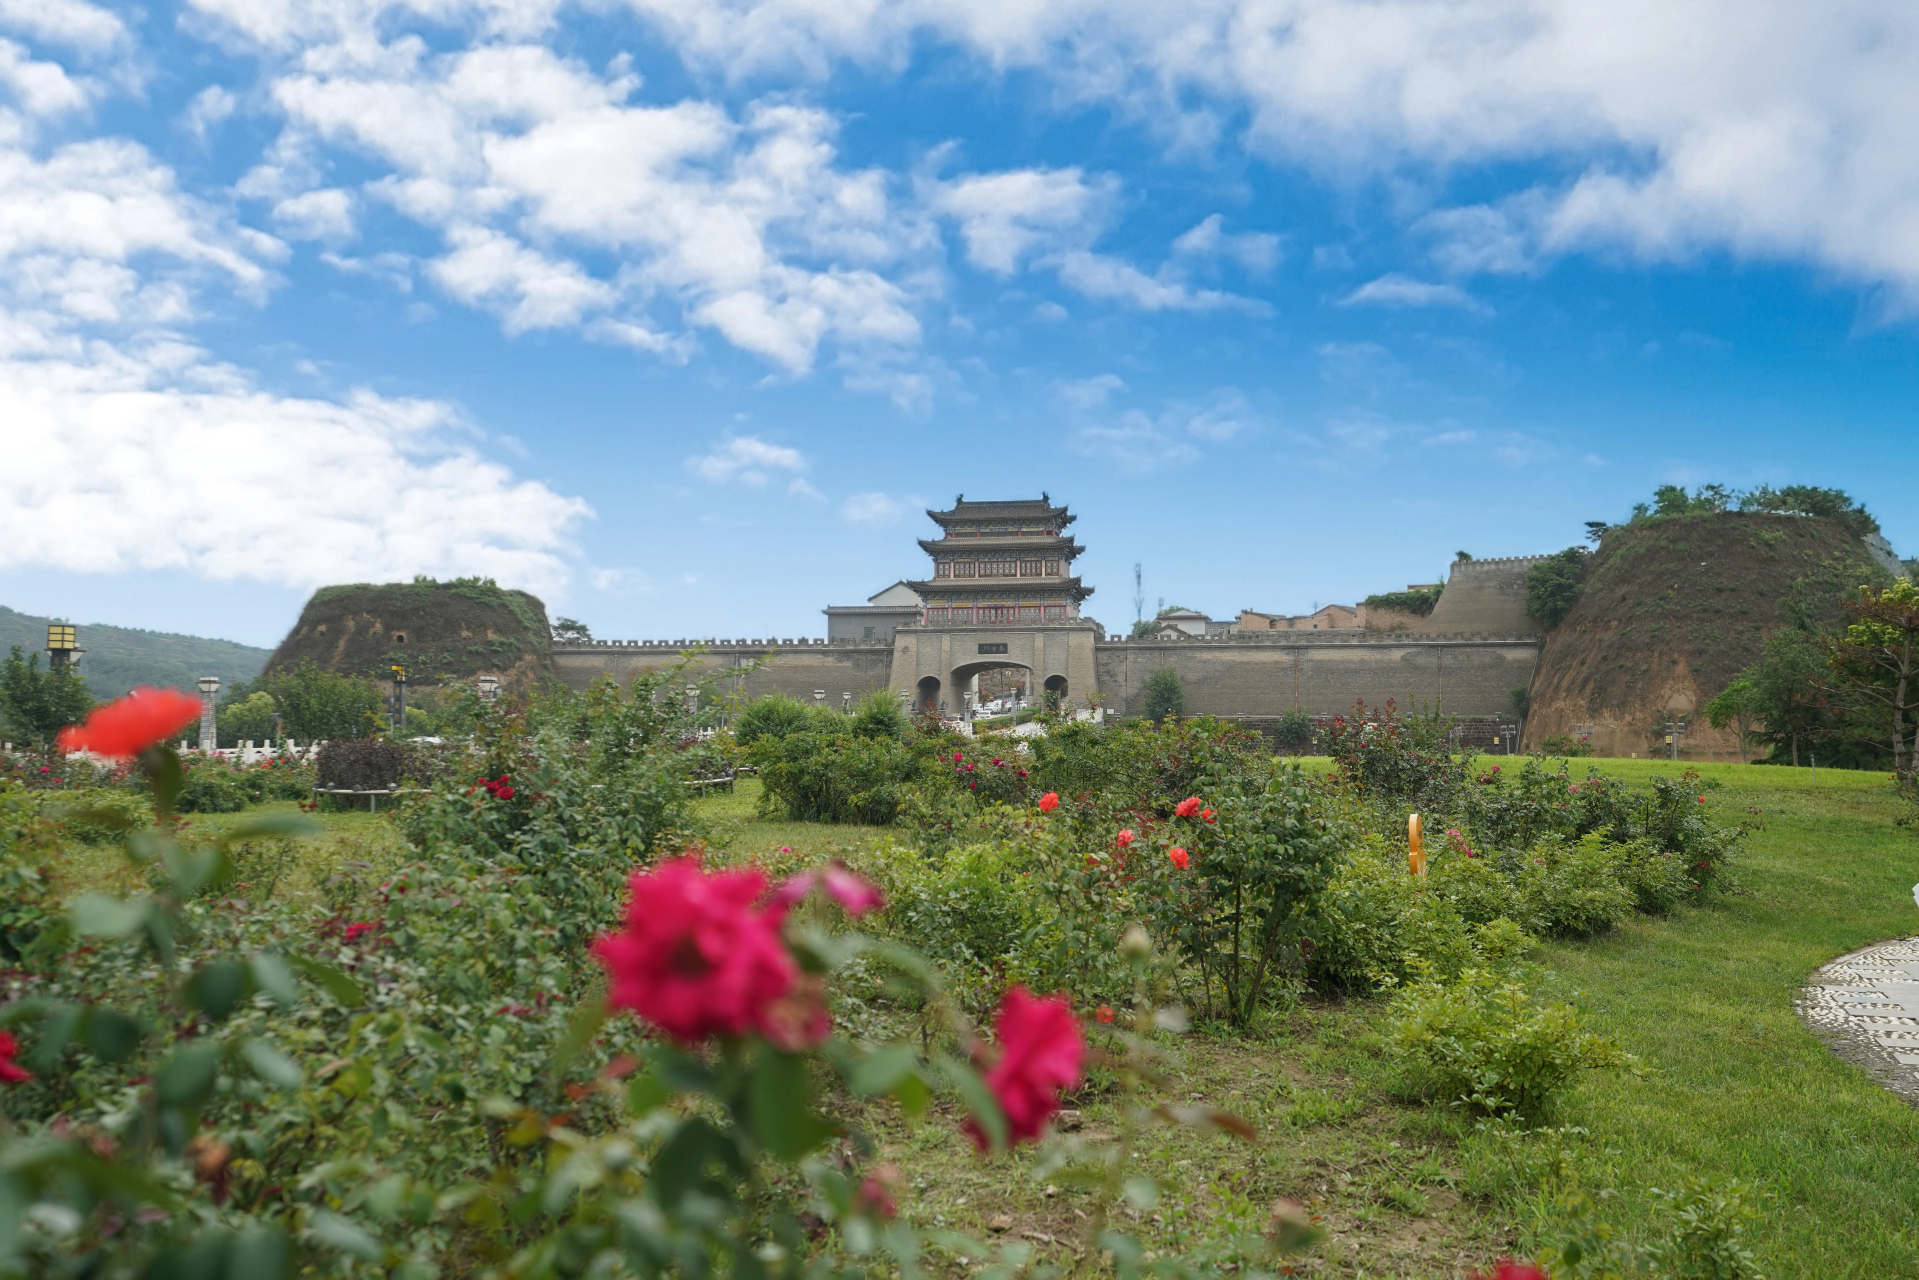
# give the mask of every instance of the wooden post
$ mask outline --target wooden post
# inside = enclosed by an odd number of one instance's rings
[[[1409,874],[1424,877],[1427,871],[1427,861],[1423,846],[1423,837],[1421,820],[1417,812],[1409,815],[1408,827],[1409,837],[1409,853],[1408,858]]]

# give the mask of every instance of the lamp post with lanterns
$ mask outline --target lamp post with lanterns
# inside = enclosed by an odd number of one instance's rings
[[[56,673],[72,671],[85,651],[78,647],[77,630],[72,624],[50,624],[48,628],[47,647],[50,671]]]

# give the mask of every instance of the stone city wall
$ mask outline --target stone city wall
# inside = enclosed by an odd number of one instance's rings
[[[1538,639],[1530,636],[1374,634],[1349,629],[1338,633],[1283,631],[1187,638],[1100,641],[1092,645],[1092,674],[1100,702],[1120,715],[1142,714],[1144,682],[1163,664],[1178,670],[1185,689],[1188,714],[1268,718],[1297,708],[1313,715],[1344,713],[1359,698],[1374,706],[1393,698],[1403,710],[1439,708],[1464,717],[1509,717],[1514,687],[1529,687],[1538,655]],[[723,689],[751,698],[776,691],[809,701],[821,689],[834,707],[850,692],[856,700],[871,690],[907,686],[919,663],[896,662],[895,644],[879,640],[768,639],[613,642],[554,646],[553,659],[558,676],[571,688],[583,689],[603,673],[620,680],[679,662],[684,652],[704,645],[693,671],[764,666]],[[938,632],[908,629],[900,641],[923,647]],[[1075,670],[1071,697],[1076,703],[1087,694],[1083,674]],[[1011,627],[991,633],[1012,642],[1035,629]],[[1044,664],[1046,675],[1068,654],[1063,642]],[[935,664],[943,675],[961,662],[956,656]],[[970,641],[988,633],[976,629],[954,635]],[[1026,655],[1008,652],[1014,663]]]
[[[1465,633],[1512,636],[1537,634],[1545,630],[1526,613],[1526,574],[1548,556],[1535,555],[1454,561],[1446,586],[1432,612],[1414,629],[1419,633],[1436,635]]]
[[[615,641],[553,646],[553,662],[558,677],[572,689],[584,689],[601,675],[611,675],[622,684],[633,675],[677,664],[688,649],[705,646],[688,675],[700,679],[713,670],[764,666],[739,680],[719,687],[722,694],[737,690],[750,699],[775,691],[812,702],[816,691],[825,690],[827,704],[838,708],[847,692],[856,700],[875,689],[887,689],[893,661],[893,644],[886,640],[767,639],[729,640]]]
[[[1482,636],[1380,635],[1349,631],[1340,633],[1270,632],[1178,640],[1112,640],[1097,645],[1096,662],[1101,702],[1122,715],[1142,714],[1146,681],[1159,666],[1170,666],[1181,675],[1188,715],[1275,716],[1296,708],[1314,716],[1348,711],[1359,698],[1374,706],[1392,698],[1402,710],[1439,708],[1459,716],[1508,716],[1512,710],[1512,689],[1529,686],[1538,657],[1539,642],[1534,636]]]

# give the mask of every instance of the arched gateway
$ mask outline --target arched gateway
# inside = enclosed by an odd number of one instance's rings
[[[1061,706],[1086,705],[1072,694],[1095,690],[1095,643],[1104,637],[1097,624],[1080,617],[1080,605],[1093,591],[1072,574],[1072,562],[1083,550],[1065,530],[1076,517],[1043,494],[1039,500],[969,503],[961,496],[951,510],[926,512],[942,529],[942,538],[919,542],[934,563],[928,580],[907,583],[925,602],[918,622],[895,630],[892,687],[910,692],[917,707],[961,711],[981,672],[1008,666],[1028,671],[1028,689],[1058,696]]]

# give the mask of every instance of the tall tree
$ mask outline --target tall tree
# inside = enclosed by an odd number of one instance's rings
[[[1879,729],[1891,743],[1895,774],[1905,779],[1919,763],[1919,590],[1910,578],[1901,578],[1889,589],[1860,588],[1859,598],[1846,606],[1850,624],[1827,645],[1833,675],[1842,688],[1864,708],[1870,708]]]
[[[1799,766],[1802,746],[1844,734],[1848,708],[1830,680],[1830,665],[1818,639],[1804,630],[1788,626],[1777,629],[1764,640],[1760,660],[1738,676],[1751,687],[1743,699],[1749,719],[1759,726],[1749,731],[1749,739],[1757,743],[1789,748],[1792,765]]]
[[[45,745],[62,729],[83,720],[94,704],[81,677],[70,668],[40,670],[38,651],[28,655],[18,645],[11,647],[10,656],[0,670],[0,716],[16,733]]]
[[[1181,715],[1185,710],[1185,695],[1182,682],[1176,670],[1171,667],[1160,667],[1151,674],[1143,687],[1145,715],[1155,721],[1163,722],[1167,717]]]

